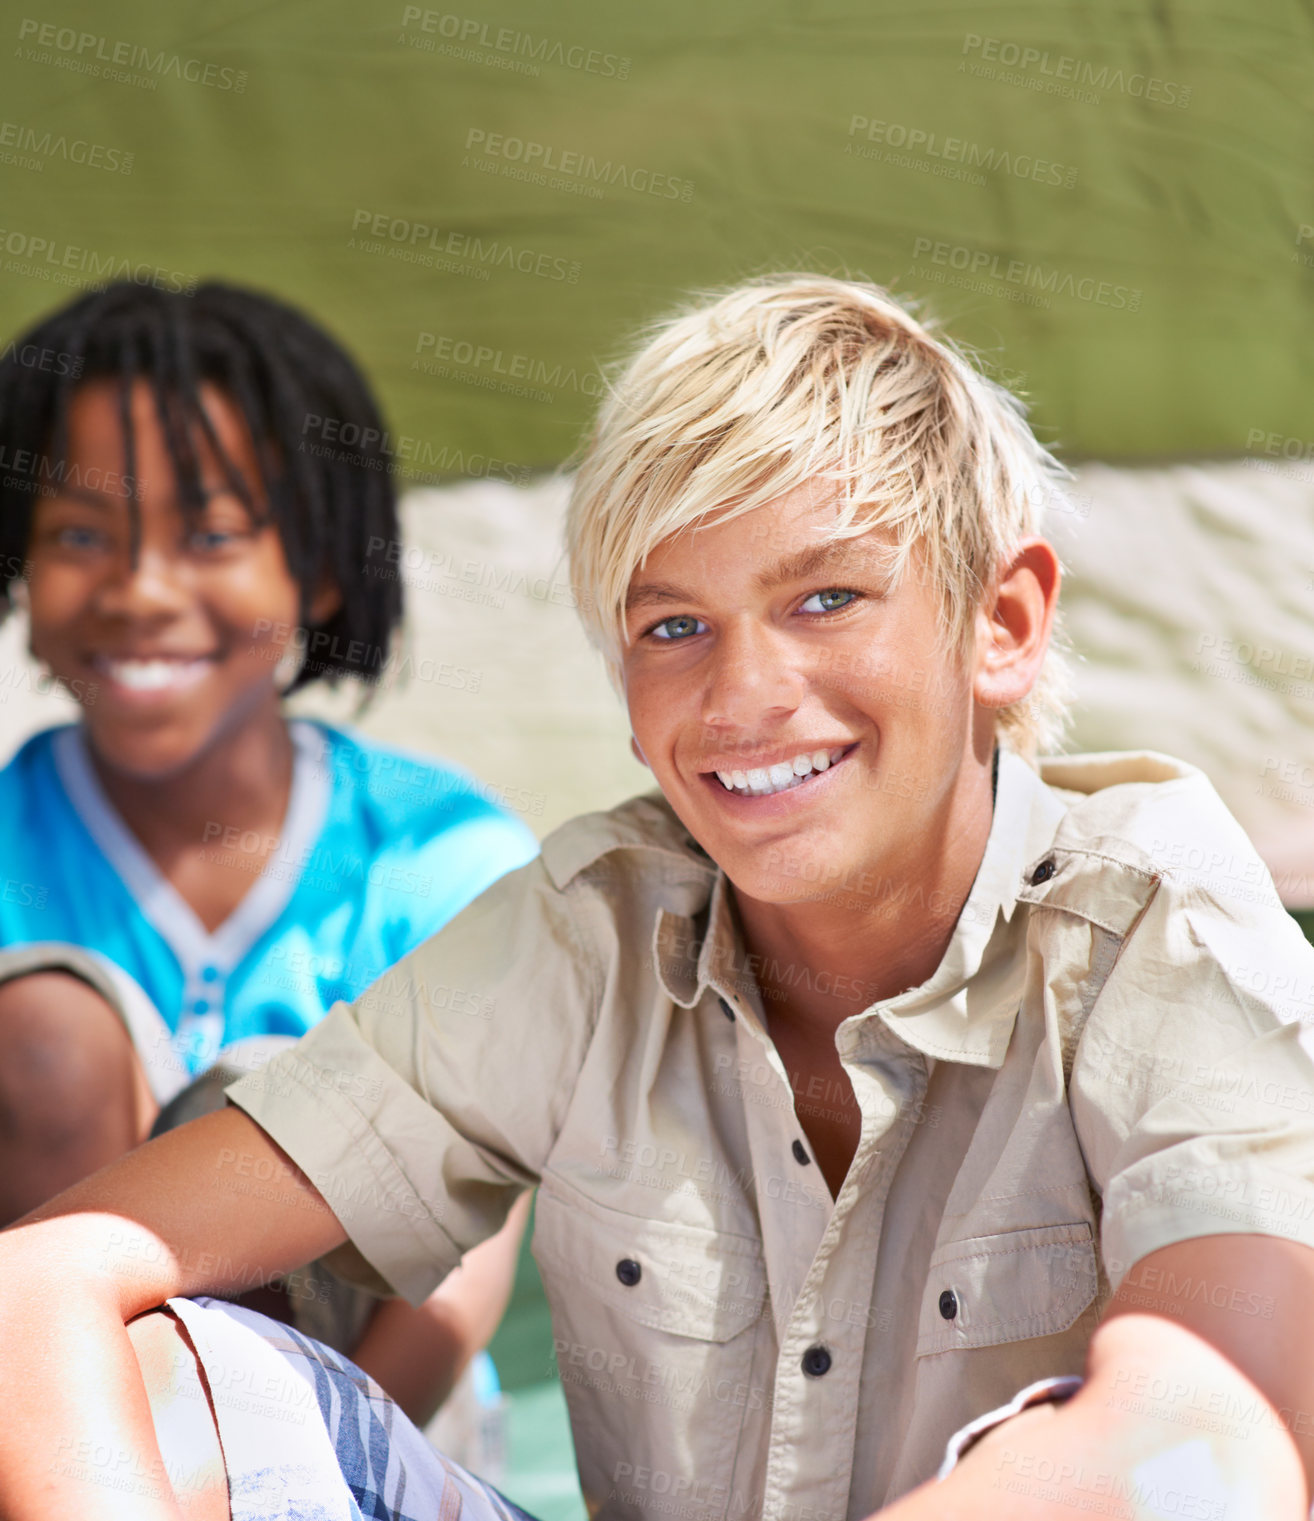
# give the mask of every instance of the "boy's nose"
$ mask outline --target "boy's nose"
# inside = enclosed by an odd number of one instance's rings
[[[182,569],[172,557],[160,554],[144,544],[134,560],[127,552],[117,557],[99,584],[96,598],[98,610],[107,615],[146,617],[179,611],[187,606],[190,596]]]
[[[784,715],[797,709],[807,686],[806,677],[790,658],[786,638],[754,622],[725,627],[711,655],[702,700],[702,721],[710,727],[757,727],[764,717]]]

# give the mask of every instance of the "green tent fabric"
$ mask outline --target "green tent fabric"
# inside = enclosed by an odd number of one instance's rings
[[[64,0],[10,15],[0,72],[2,205],[0,324],[8,333],[88,279],[122,271],[172,284],[216,274],[287,293],[333,324],[378,377],[403,451],[418,474],[502,476],[557,463],[570,452],[598,390],[597,363],[684,291],[790,266],[861,273],[928,301],[1034,400],[1041,431],[1071,454],[1118,459],[1242,452],[1270,434],[1295,450],[1306,437],[1314,247],[1314,169],[1306,81],[1314,16],[1291,0],[1093,4],[1073,0],[900,6],[885,0],[733,0],[624,8],[583,0],[370,6],[345,0],[277,4]]]

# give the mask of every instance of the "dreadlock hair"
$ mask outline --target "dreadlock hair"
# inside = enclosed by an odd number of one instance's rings
[[[144,378],[152,388],[182,511],[192,517],[205,506],[197,446],[202,436],[218,458],[229,485],[259,521],[277,527],[291,574],[299,587],[306,658],[289,691],[316,679],[378,681],[403,610],[400,579],[363,573],[372,548],[396,542],[399,532],[390,443],[369,385],[344,349],[306,316],[272,297],[218,282],[203,283],[189,295],[121,281],[84,295],[34,325],[0,354],[0,576],[0,619],[10,610],[12,584],[22,577],[35,498],[53,492],[68,475],[68,409],[76,387],[97,376],[118,378],[125,461],[123,490],[130,504],[133,555],[139,546],[135,448],[130,409],[131,383]],[[198,394],[203,380],[218,386],[245,417],[259,463],[263,504],[220,445]],[[308,609],[326,579],[339,590],[342,605],[327,620],[312,626]]]

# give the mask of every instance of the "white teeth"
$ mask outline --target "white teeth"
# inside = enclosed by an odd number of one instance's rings
[[[114,683],[135,691],[154,691],[186,684],[201,674],[208,663],[202,660],[146,659],[142,660],[103,660],[96,663]]]
[[[771,795],[798,786],[815,774],[823,772],[844,757],[846,746],[840,746],[833,749],[801,753],[790,761],[776,763],[768,768],[753,768],[746,771],[734,770],[716,772],[717,777],[726,789],[745,796],[762,796]]]

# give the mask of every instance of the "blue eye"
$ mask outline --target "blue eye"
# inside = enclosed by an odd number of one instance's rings
[[[678,615],[661,622],[648,632],[652,637],[665,641],[679,641],[706,630],[706,625],[689,615]]]
[[[834,612],[850,604],[856,599],[858,594],[849,590],[837,588],[831,588],[812,594],[800,606],[799,610],[804,612],[825,613]],[[819,604],[813,607],[809,604]]]

